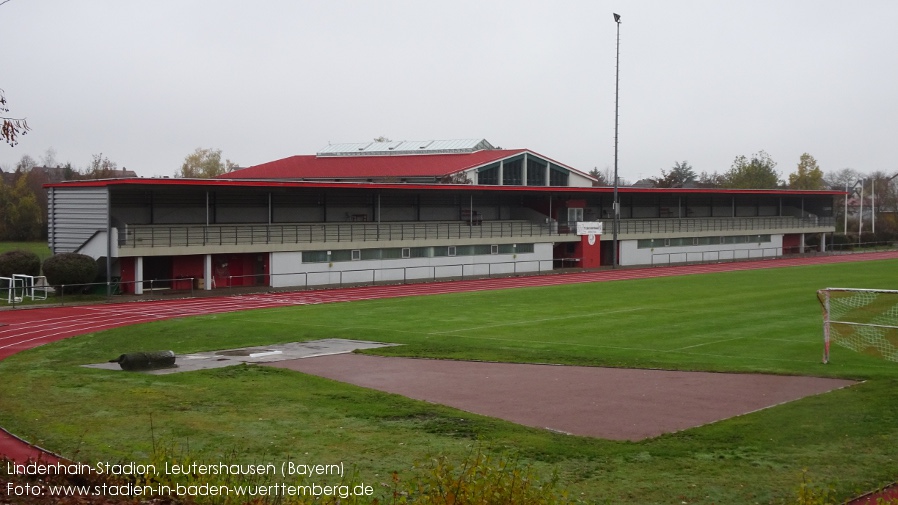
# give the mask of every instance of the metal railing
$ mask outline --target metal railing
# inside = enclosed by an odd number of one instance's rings
[[[806,245],[803,251],[798,247],[774,247],[755,249],[734,249],[707,251],[688,251],[660,253],[653,253],[650,266],[667,266],[672,264],[733,262],[760,259],[767,259],[779,257],[843,255],[850,254],[860,254],[870,252],[896,250],[896,244],[890,241],[880,241],[878,242],[871,242],[844,244],[827,244],[826,251],[820,252],[815,245]]]
[[[343,270],[303,272],[290,272],[271,274],[253,274],[228,276],[226,288],[230,289],[275,284],[268,280],[280,276],[289,276],[302,277],[304,283],[282,287],[306,289],[315,286],[329,286],[342,287],[348,285],[419,282],[448,278],[462,279],[476,277],[492,277],[496,275],[516,275],[520,273],[539,274],[553,269],[553,260],[547,259],[483,263],[460,263],[441,265],[424,265],[382,268],[370,268]],[[548,268],[543,269],[543,263],[549,264]],[[532,265],[529,270],[522,265]],[[336,282],[331,281],[336,276]]]
[[[33,305],[37,300],[41,304],[54,304],[65,305],[67,296],[70,303],[81,301],[94,301],[98,298],[110,299],[116,296],[123,295],[125,291],[132,293],[139,284],[143,292],[141,296],[152,299],[160,296],[164,293],[173,293],[194,297],[197,278],[193,277],[179,277],[171,279],[154,279],[139,281],[122,281],[117,278],[109,281],[74,284],[51,285],[47,284],[35,286],[34,290],[42,292],[42,296],[31,296],[31,304],[22,296],[12,298],[6,303],[14,308],[18,305]]]
[[[137,285],[142,284],[142,298],[153,299],[175,296],[192,297],[202,293],[219,296],[223,292],[240,293],[241,288],[250,292],[268,291],[272,290],[272,279],[281,276],[293,276],[300,280],[274,289],[294,290],[370,284],[402,284],[440,279],[459,279],[508,275],[538,275],[553,271],[554,265],[577,267],[578,262],[572,258],[557,258],[487,263],[461,263],[442,265],[410,266],[379,269],[366,269],[311,272],[293,272],[232,276],[228,276],[227,282],[210,291],[198,287],[200,279],[196,277],[178,277],[170,279],[152,279],[140,281],[122,281],[116,278],[108,281],[71,285],[44,285],[37,287],[46,293],[46,299],[27,300],[22,285],[15,282],[0,283],[0,294],[9,295],[9,288],[17,295],[0,297],[0,305],[18,306],[23,305],[63,305],[67,303],[88,302],[96,303],[98,299],[113,300],[132,295]],[[762,249],[658,253],[653,254],[651,266],[659,266],[687,263],[738,261],[768,259],[783,256],[782,247]],[[846,244],[845,249],[805,253],[812,256],[855,254],[881,250],[895,250],[895,244],[888,242],[872,242],[860,244]],[[323,278],[328,282],[314,282]],[[334,276],[337,281],[329,282]],[[735,254],[744,252],[748,255]]]
[[[549,236],[567,235],[574,232],[573,227],[564,222],[548,224],[525,221],[485,221],[481,224],[464,222],[345,223],[285,224],[184,225],[131,225],[119,229],[119,246],[123,248],[150,247],[187,247],[355,242],[516,237]],[[624,219],[620,221],[619,234],[662,234],[746,231],[767,233],[790,229],[810,229],[834,226],[834,218],[805,217],[746,217],[742,218],[690,218]],[[613,221],[605,220],[603,226],[606,233],[611,234]]]
[[[98,298],[109,300],[126,296],[139,296],[149,299],[156,299],[167,296],[193,297],[202,292],[219,295],[224,291],[235,294],[241,289],[272,289],[273,279],[280,276],[294,276],[302,279],[302,283],[294,282],[282,288],[293,290],[318,288],[384,284],[403,284],[444,279],[487,278],[504,275],[537,274],[553,271],[552,260],[545,259],[484,263],[459,263],[453,264],[307,272],[294,272],[240,275],[227,276],[227,281],[221,285],[211,284],[216,288],[208,291],[198,287],[199,277],[179,277],[168,279],[152,279],[140,281],[125,281],[115,278],[111,281],[86,283],[74,285],[50,285],[42,286],[50,296],[40,300],[44,304],[55,304],[62,305],[80,302],[96,302]],[[35,304],[29,303],[20,296],[11,299],[6,303],[12,307]],[[142,294],[133,295],[139,286]]]
[[[711,263],[732,262],[756,259],[775,258],[783,255],[783,247],[769,247],[771,248],[747,249],[735,249],[704,251],[689,251],[662,253],[653,253],[652,256],[651,266],[666,266],[674,264],[697,263]]]
[[[481,224],[470,225],[464,222],[404,223],[333,223],[311,224],[243,225],[214,225],[210,226],[174,225],[170,226],[150,225],[129,226],[119,229],[119,246],[123,248],[146,247],[184,247],[213,245],[217,246],[271,244],[327,243],[352,242],[515,237],[557,235],[557,231],[546,224],[538,224],[526,221],[486,221]]]
[[[797,229],[808,229],[835,226],[835,220],[831,217],[755,217],[733,218],[712,218],[677,218],[655,219],[622,219],[620,223],[619,234],[697,233],[716,232],[747,231],[771,233],[778,230]],[[613,220],[605,220],[602,227],[607,235],[612,232]]]

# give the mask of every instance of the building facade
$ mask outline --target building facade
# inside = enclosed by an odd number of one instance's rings
[[[593,187],[594,178],[530,150],[501,150],[479,141],[436,141],[395,145],[338,145],[314,156],[289,158],[232,172],[217,179],[122,179],[49,184],[49,246],[54,253],[77,251],[99,259],[110,258],[108,274],[121,279],[123,290],[138,293],[150,288],[183,289],[195,278],[193,288],[210,289],[240,286],[292,287],[533,273],[572,267],[592,268],[609,265],[612,257],[613,188]],[[619,264],[625,266],[775,257],[804,251],[810,242],[825,250],[826,235],[834,232],[833,198],[841,192],[810,191],[624,188],[620,188]]]

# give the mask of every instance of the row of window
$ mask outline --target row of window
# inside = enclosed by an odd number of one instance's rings
[[[379,260],[442,257],[530,253],[534,253],[534,244],[530,243],[518,244],[446,246],[399,248],[359,249],[351,250],[313,251],[302,251],[302,263],[336,262],[370,260]]]
[[[567,171],[534,158],[530,158],[527,163],[526,173],[527,177],[527,186],[546,186],[546,168],[549,167],[549,186],[567,186],[569,181],[569,175]],[[503,164],[501,185],[516,186],[524,185],[524,168],[523,158],[512,160],[506,160]],[[478,171],[478,184],[485,185],[499,185],[499,162]]]
[[[771,242],[771,235],[761,235],[728,236],[718,237],[687,237],[675,238],[653,239],[643,239],[636,242],[639,249],[650,248],[692,246],[713,245],[728,244],[767,243]]]

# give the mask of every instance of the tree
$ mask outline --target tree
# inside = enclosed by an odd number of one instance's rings
[[[826,186],[823,173],[818,166],[814,157],[807,153],[802,153],[796,172],[789,175],[789,187],[793,189],[814,190],[824,189]]]
[[[0,181],[0,240],[23,241],[40,239],[42,227],[42,212],[35,195],[31,190],[25,175],[20,174],[14,185],[10,186]]]
[[[221,149],[209,149],[197,148],[194,152],[186,156],[180,171],[176,173],[176,177],[187,178],[212,178],[227,173],[236,169],[239,166],[229,160],[221,161]]]
[[[863,176],[855,170],[849,168],[845,168],[835,172],[827,172],[824,177],[824,182],[827,188],[834,190],[842,189],[843,190],[852,185]]]
[[[17,118],[5,116],[9,111],[4,90],[0,89],[0,120],[2,120],[2,126],[0,126],[0,136],[5,142],[11,146],[15,146],[18,142],[18,136],[27,134],[30,129],[25,118]]]
[[[716,171],[710,174],[704,171],[698,175],[696,182],[698,187],[709,188],[716,188],[723,187],[725,182],[724,176],[717,173]]]
[[[90,163],[84,173],[84,177],[88,179],[97,179],[114,178],[117,170],[117,163],[114,162],[105,157],[101,154],[94,154]]]
[[[778,173],[774,169],[777,163],[764,151],[759,151],[749,159],[742,155],[736,157],[729,171],[723,175],[724,186],[728,188],[757,189],[773,189],[780,185]]]
[[[610,170],[606,168],[604,173],[599,171],[597,167],[589,172],[589,176],[590,175],[598,180],[594,184],[594,186],[612,186],[611,179],[613,179],[613,175],[609,176],[608,174]]]
[[[687,184],[695,181],[697,177],[692,167],[685,160],[682,162],[676,162],[669,173],[662,169],[661,170],[662,177],[651,179],[656,187],[663,188],[681,188]]]
[[[56,154],[56,150],[52,147],[48,147],[44,154],[41,158],[41,162],[43,166],[48,167],[52,167],[57,165]]]
[[[26,154],[21,157],[20,161],[16,164],[16,171],[20,173],[25,173],[30,172],[36,165],[37,167],[37,163],[30,155]]]

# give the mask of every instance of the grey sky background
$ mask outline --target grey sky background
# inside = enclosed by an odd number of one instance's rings
[[[699,172],[726,172],[736,156],[767,150],[784,178],[795,169],[802,152],[813,154],[822,169],[898,172],[894,151],[898,126],[898,1],[866,0],[851,3],[823,0],[688,1],[556,0],[353,1],[13,0],[0,6],[0,31],[4,38],[0,78],[13,117],[26,117],[32,129],[15,148],[0,144],[0,167],[9,171],[25,153],[39,160],[53,147],[58,162],[82,168],[98,153],[142,176],[173,176],[187,155],[197,147],[222,149],[223,156],[245,167],[297,154],[312,154],[329,143],[362,142],[383,135],[395,140],[483,138],[502,148],[527,148],[584,171],[610,168],[614,165],[615,12],[621,14],[620,175],[630,181],[654,176],[685,159]]]

